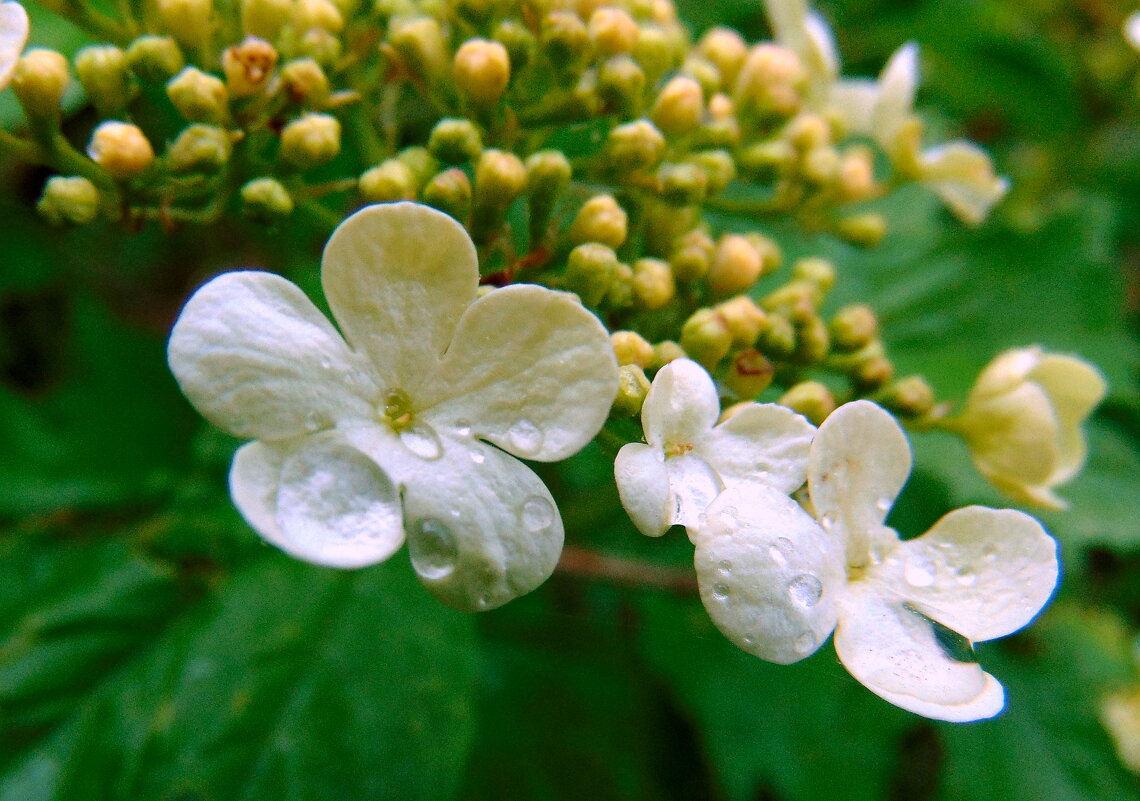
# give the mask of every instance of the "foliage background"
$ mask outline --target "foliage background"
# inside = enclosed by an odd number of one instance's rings
[[[204,425],[181,397],[164,364],[164,334],[189,291],[213,272],[242,265],[276,269],[312,289],[323,233],[301,225],[271,234],[234,219],[206,238],[198,231],[49,230],[31,211],[45,175],[0,167],[0,431],[0,800],[477,799],[931,799],[1091,801],[1136,799],[1140,783],[1126,771],[1097,715],[1104,693],[1140,686],[1140,401],[1136,339],[1140,283],[1140,58],[1119,35],[1129,5],[1113,0],[910,0],[845,0],[825,5],[850,74],[875,74],[895,47],[912,38],[923,44],[920,107],[944,131],[965,133],[987,145],[1016,188],[982,229],[965,231],[918,190],[888,201],[891,234],[881,248],[865,253],[833,240],[773,229],[790,254],[828,254],[841,265],[834,304],[867,299],[881,313],[887,345],[901,372],[923,371],[945,397],[961,397],[981,366],[1002,347],[1036,343],[1096,360],[1110,378],[1111,396],[1089,425],[1093,458],[1066,492],[1073,510],[1042,517],[1063,545],[1064,582],[1052,606],[1028,632],[979,648],[980,659],[1007,687],[1010,709],[996,721],[960,726],[927,722],[878,700],[845,673],[830,646],[792,668],[767,665],[736,650],[714,630],[685,580],[692,550],[681,535],[648,541],[624,518],[612,487],[610,455],[595,447],[543,474],[563,503],[569,545],[644,562],[663,586],[652,588],[558,573],[544,588],[495,612],[469,617],[444,608],[419,587],[403,554],[376,568],[344,574],[300,564],[263,545],[239,519],[225,492],[225,473],[236,442]],[[945,435],[915,436],[917,468],[889,522],[913,536],[954,506],[1004,503],[973,471],[963,446]],[[678,5],[695,30],[727,22],[754,39],[765,31],[757,4],[738,0],[689,0]],[[34,8],[33,42],[72,52],[84,42],[68,24]],[[0,120],[11,126],[19,114],[9,92],[0,101]]]

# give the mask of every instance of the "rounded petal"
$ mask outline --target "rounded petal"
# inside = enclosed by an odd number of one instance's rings
[[[902,543],[873,575],[922,613],[973,641],[983,641],[1007,635],[1027,625],[1040,611],[1052,595],[1058,579],[1057,544],[1034,518],[1021,512],[972,506],[951,512],[939,520],[924,536]]]
[[[954,141],[924,151],[921,156],[920,181],[944,202],[956,217],[967,224],[976,225],[984,220],[993,206],[1003,198],[1009,189],[1009,181],[996,175],[990,157],[973,143],[962,141]]]
[[[437,371],[425,383],[416,397],[425,417],[439,430],[467,430],[523,458],[544,461],[562,460],[584,447],[600,430],[616,396],[619,378],[617,362],[605,328],[574,296],[533,285],[517,285],[496,290],[473,303],[459,321],[454,340]]]
[[[666,458],[665,467],[668,474],[673,511],[671,523],[685,526],[690,536],[694,535],[701,518],[710,504],[724,488],[713,469],[700,456],[690,455],[679,455]]]
[[[757,481],[789,494],[803,485],[806,478],[808,454],[816,429],[806,418],[782,406],[774,404],[751,404],[741,409],[725,422],[715,427],[697,446],[696,450],[715,470],[726,487]]]
[[[663,454],[660,450],[641,443],[629,443],[620,449],[615,460],[615,479],[621,501],[630,518],[641,533],[650,536],[660,536],[666,532],[672,523],[674,508],[670,491],[670,481]]]
[[[282,466],[286,457],[299,444],[299,440],[277,443],[249,442],[239,448],[234,455],[229,474],[229,488],[233,502],[246,521],[261,537],[274,546],[285,549],[285,539],[277,525],[276,506]]]
[[[1075,475],[1083,464],[1086,456],[1086,446],[1080,426],[1105,397],[1107,384],[1102,373],[1094,366],[1078,358],[1055,354],[1046,354],[1028,373],[1029,380],[1039,384],[1048,396],[1059,424],[1059,453],[1056,466],[1049,483],[1062,483]]]
[[[1024,487],[1047,484],[1055,472],[1060,455],[1060,437],[1058,421],[1047,396],[1040,386],[1026,382],[1000,395],[994,395],[971,403],[962,418],[962,430],[978,470],[992,480]]]
[[[267,440],[283,439],[332,425],[338,420],[371,416],[372,408],[367,398],[376,392],[367,362],[349,350],[334,328],[297,286],[276,274],[246,271],[221,274],[198,290],[186,304],[172,330],[168,348],[169,366],[190,402],[212,423],[237,437]]]
[[[646,440],[650,445],[667,450],[676,445],[694,445],[711,431],[720,413],[720,406],[714,383],[708,373],[697,363],[688,359],[677,359],[663,366],[654,378],[643,405],[641,414]]]
[[[882,525],[886,515],[909,475],[912,459],[906,436],[892,415],[870,401],[861,400],[843,405],[829,416],[819,429],[811,446],[808,469],[808,483],[812,502],[824,528],[833,531],[846,542],[848,564],[853,566],[866,565],[870,559],[872,549],[893,543],[895,535]]]
[[[475,296],[478,278],[478,262],[475,248],[463,227],[448,215],[424,205],[405,202],[367,206],[344,221],[333,233],[322,256],[322,283],[330,308],[349,342],[369,356],[385,390],[400,389],[415,398],[415,389],[430,372],[450,342],[459,317]]]
[[[899,129],[912,115],[919,77],[918,72],[918,45],[911,42],[902,46],[891,56],[880,75],[878,82],[879,91],[873,117],[872,126],[876,138],[884,148],[889,149]]]
[[[398,482],[402,491],[405,522],[412,565],[424,586],[444,603],[464,611],[482,611],[495,608],[538,587],[551,575],[561,554],[564,528],[553,498],[538,476],[519,460],[477,440],[440,437],[440,450],[433,459],[418,458],[397,446],[391,433],[368,426],[344,430],[348,439],[379,462]]]
[[[28,16],[19,2],[0,2],[0,90],[4,89],[9,83],[18,61],[29,37],[30,28]]]
[[[842,601],[834,642],[838,657],[852,675],[874,693],[899,707],[932,719],[961,722],[991,718],[1004,708],[1004,691],[1000,684],[977,664],[955,660],[939,642],[930,621],[897,600],[888,600],[868,581],[850,584]]]
[[[709,506],[695,538],[695,563],[702,600],[717,628],[742,649],[766,660],[785,664],[795,662],[815,652],[836,626],[838,602],[846,584],[842,547],[789,497],[760,483],[726,490]]]

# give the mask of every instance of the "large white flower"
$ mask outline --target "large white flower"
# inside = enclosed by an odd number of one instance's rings
[[[622,503],[641,533],[658,537],[674,524],[682,524],[692,533],[707,505],[725,488],[759,482],[788,494],[804,483],[808,450],[815,428],[805,418],[782,406],[750,403],[723,423],[715,425],[721,409],[712,379],[701,366],[685,358],[668,363],[656,375],[645,400],[641,416],[647,444],[631,443],[621,447],[615,462],[615,477]]]
[[[18,61],[29,37],[30,27],[26,12],[20,3],[8,0],[0,3],[0,90],[7,88]]]
[[[891,415],[869,401],[858,401],[839,408],[821,426],[812,445],[808,471],[809,492],[819,523],[790,498],[761,485],[726,490],[709,508],[696,537],[695,561],[703,601],[718,628],[742,649],[771,661],[790,664],[814,652],[833,630],[836,653],[853,676],[878,695],[903,708],[931,718],[956,722],[996,716],[1004,706],[1004,688],[965,654],[955,651],[946,628],[973,642],[1005,636],[1028,624],[1049,599],[1058,577],[1056,544],[1036,520],[1020,512],[971,506],[947,514],[920,538],[904,541],[883,520],[911,470],[911,456],[905,435]]]
[[[583,447],[601,427],[617,390],[618,370],[605,328],[571,295],[531,285],[509,286],[475,300],[478,276],[476,251],[463,228],[444,213],[411,202],[367,207],[340,224],[324,251],[321,282],[339,333],[296,286],[275,274],[237,271],[211,280],[191,298],[171,332],[169,363],[188,398],[212,423],[236,436],[255,439],[237,451],[230,476],[231,494],[241,513],[263,538],[300,559],[346,569],[373,564],[390,557],[407,537],[413,565],[422,582],[444,602],[464,610],[490,609],[535,588],[552,573],[564,540],[561,520],[549,491],[530,469],[509,454],[540,461],[561,460]]]

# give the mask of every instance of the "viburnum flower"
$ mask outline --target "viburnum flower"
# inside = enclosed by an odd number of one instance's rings
[[[1028,624],[1050,598],[1058,577],[1057,545],[1036,520],[1022,512],[971,506],[948,513],[919,538],[903,541],[883,522],[911,469],[911,456],[906,437],[892,415],[867,400],[842,405],[822,424],[812,445],[808,469],[809,496],[819,522],[789,497],[759,484],[728,489],[710,505],[695,538],[695,562],[703,602],[717,627],[739,647],[771,662],[792,663],[813,653],[833,630],[837,656],[856,679],[891,703],[926,717],[952,721],[978,720],[999,714],[1005,704],[1002,685],[973,661],[965,642],[958,653],[946,629],[970,641],[985,641],[1010,634]]]
[[[758,482],[788,494],[804,484],[808,449],[816,427],[801,416],[782,406],[755,403],[746,405],[721,424],[715,425],[721,408],[713,380],[699,364],[687,359],[677,359],[662,367],[653,380],[640,413],[647,444],[629,443],[621,448],[615,462],[615,477],[622,504],[641,533],[660,537],[672,524],[683,524],[692,534],[708,504],[725,488]]]
[[[8,86],[18,61],[29,37],[30,27],[26,12],[20,3],[8,0],[0,3],[0,91]]]
[[[1077,475],[1085,460],[1087,449],[1080,426],[1104,397],[1108,386],[1098,369],[1079,358],[1046,352],[1037,346],[1006,351],[994,359],[978,376],[961,415],[946,424],[965,438],[978,470],[997,487],[1016,500],[1053,508],[1065,508],[1067,504],[1052,489]]]
[[[550,575],[562,550],[563,527],[552,497],[540,479],[514,456],[540,461],[562,460],[583,447],[601,428],[617,390],[618,368],[604,327],[573,295],[531,285],[507,286],[476,300],[478,269],[476,250],[464,229],[449,216],[423,205],[399,203],[367,207],[338,226],[324,251],[321,278],[339,333],[296,286],[275,274],[249,271],[223,274],[199,289],[186,305],[171,334],[168,361],[184,392],[206,419],[237,437],[255,439],[238,450],[230,474],[231,497],[248,522],[264,539],[296,557],[319,564],[351,569],[387,560],[407,538],[413,566],[424,585],[444,602],[464,610],[488,610],[536,587]]]

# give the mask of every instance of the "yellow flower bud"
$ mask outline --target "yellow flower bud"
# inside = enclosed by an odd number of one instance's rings
[[[425,77],[429,82],[435,83],[448,75],[451,64],[443,31],[438,21],[430,17],[412,17],[393,22],[390,27],[389,40],[410,70]]]
[[[264,177],[249,181],[241,188],[242,211],[244,215],[261,223],[270,224],[291,214],[294,208],[294,201],[283,185],[273,178]]]
[[[836,312],[829,326],[830,335],[835,347],[842,351],[856,351],[878,338],[878,325],[876,316],[871,308],[862,304],[853,304],[842,308]]]
[[[645,368],[651,364],[653,359],[653,346],[644,337],[633,331],[616,331],[611,334],[610,340],[620,366],[630,364]]]
[[[762,330],[756,344],[758,348],[771,357],[778,360],[788,360],[796,351],[796,329],[790,320],[782,314],[769,314],[765,326]]]
[[[1080,427],[1103,398],[1107,388],[1103,375],[1092,365],[1075,357],[1049,353],[1036,346],[1003,352],[982,371],[970,393],[963,412],[953,423],[968,445],[978,470],[1005,493],[1020,501],[1056,508],[1065,508],[1065,503],[1052,489],[1077,475],[1086,459],[1086,446]]]
[[[668,203],[681,206],[700,204],[705,198],[708,188],[709,179],[705,171],[693,163],[671,164],[667,163],[662,165],[658,172],[661,198]]]
[[[591,198],[581,207],[572,224],[569,233],[570,240],[575,244],[581,244],[587,242],[598,242],[616,250],[625,242],[627,235],[628,215],[611,195],[598,195]]]
[[[416,177],[410,168],[400,160],[391,158],[364,172],[360,177],[357,187],[362,198],[369,203],[377,203],[416,199],[417,189]]]
[[[633,282],[633,270],[629,265],[623,262],[619,262],[615,270],[611,285],[605,297],[605,303],[610,307],[616,309],[624,308],[632,305],[634,301]]]
[[[185,68],[185,62],[181,51],[176,41],[171,37],[147,35],[139,37],[131,43],[126,52],[127,62],[133,72],[142,80],[154,82],[165,82]]]
[[[704,107],[704,97],[701,85],[690,77],[678,76],[669,81],[658,94],[651,113],[651,119],[666,136],[681,136],[692,132],[700,125]]]
[[[532,63],[537,45],[537,41],[533,33],[523,24],[516,20],[502,20],[496,27],[492,37],[506,49],[509,63],[516,71]]]
[[[782,129],[781,137],[798,150],[804,152],[819,148],[826,147],[832,144],[832,136],[831,129],[826,120],[818,114],[802,113],[794,118]]]
[[[732,334],[724,320],[717,312],[710,308],[702,308],[694,312],[682,326],[680,344],[684,351],[711,372],[728,353],[732,344]]]
[[[411,146],[405,148],[397,153],[395,158],[401,162],[410,169],[415,181],[415,188],[420,188],[433,176],[440,170],[440,162],[423,146]]]
[[[744,291],[753,285],[760,276],[763,263],[759,254],[745,236],[730,234],[722,236],[717,245],[708,274],[708,283],[713,292],[721,295],[738,293]]]
[[[730,361],[729,368],[724,377],[724,382],[733,393],[741,398],[754,399],[771,384],[775,371],[774,365],[758,351],[752,348],[746,348],[736,353]]]
[[[40,199],[37,204],[37,210],[51,225],[83,225],[91,223],[97,218],[100,205],[99,191],[88,179],[81,177],[52,176],[46,183]]]
[[[650,85],[656,84],[659,79],[676,67],[680,51],[674,36],[655,25],[643,25],[640,29],[633,55],[635,59],[642,68]]]
[[[329,162],[339,154],[341,145],[341,125],[336,118],[326,114],[308,113],[288,123],[282,131],[279,154],[283,159],[301,170],[311,169]]]
[[[248,36],[242,43],[224,50],[222,64],[230,96],[236,97],[249,97],[262,91],[267,84],[276,65],[278,55],[276,49],[263,39]]]
[[[750,50],[739,70],[733,91],[733,98],[738,108],[759,116],[788,115],[796,111],[801,103],[799,88],[805,80],[805,73],[799,57],[792,51],[774,44],[767,43],[757,45]]]
[[[605,148],[607,160],[616,170],[630,172],[654,168],[661,160],[665,149],[665,139],[659,130],[648,120],[639,120],[615,128],[610,131]]]
[[[590,15],[588,29],[589,37],[597,52],[605,56],[628,54],[634,51],[639,33],[638,25],[626,11],[615,7],[600,7]]]
[[[213,6],[212,0],[156,0],[155,7],[160,28],[175,38],[182,46],[193,49],[201,49],[207,45],[211,33]]]
[[[869,213],[849,216],[838,221],[836,225],[836,233],[844,240],[859,247],[870,248],[879,245],[888,232],[888,224],[886,219],[883,215],[876,213]]]
[[[166,92],[172,103],[187,121],[218,124],[226,121],[229,116],[228,104],[229,94],[225,84],[217,77],[203,72],[193,67],[187,67],[167,83]]]
[[[712,62],[695,55],[690,55],[683,63],[680,70],[682,76],[694,81],[701,87],[703,96],[711,98],[719,91],[722,77],[718,69]]]
[[[435,125],[429,137],[428,148],[432,155],[447,164],[459,164],[476,160],[482,151],[482,140],[479,131],[470,120],[463,119],[445,118]]]
[[[11,78],[11,87],[29,117],[50,118],[58,116],[60,103],[70,79],[68,64],[66,58],[56,51],[45,49],[33,49],[26,52],[17,62]]]
[[[228,132],[218,127],[202,124],[195,124],[184,129],[170,146],[167,153],[167,162],[172,170],[180,172],[192,171],[205,172],[215,172],[228,162],[232,154],[233,140]]]
[[[596,88],[597,94],[607,109],[612,109],[623,115],[632,115],[640,112],[642,108],[646,77],[640,66],[629,56],[616,56],[606,60],[598,70]]]
[[[791,388],[776,402],[802,415],[816,425],[821,425],[828,415],[836,409],[837,405],[834,397],[828,388],[819,382],[811,381],[804,381]]]
[[[734,84],[741,68],[748,54],[748,48],[743,38],[734,30],[724,27],[716,27],[707,31],[701,38],[697,47],[698,51],[703,57],[716,66],[722,77],[723,88],[731,88]]]
[[[541,34],[541,45],[548,59],[557,69],[572,69],[580,64],[590,47],[590,39],[588,30],[585,24],[576,14],[566,11],[554,11],[546,16],[543,22]]]
[[[295,32],[302,33],[315,28],[323,30],[333,34],[340,34],[344,28],[344,18],[339,9],[329,0],[294,0],[291,11],[291,22]]]
[[[497,101],[505,91],[510,78],[511,68],[507,49],[500,42],[476,38],[466,41],[456,52],[453,63],[453,71],[457,85],[463,94],[477,104],[489,105]]]
[[[818,257],[805,257],[797,260],[793,266],[793,277],[813,284],[819,288],[822,293],[827,293],[834,285],[836,278],[836,268],[831,261]]]
[[[813,314],[796,322],[796,349],[793,355],[797,362],[810,365],[822,362],[828,355],[830,348],[830,340],[827,325],[817,316]]]
[[[296,56],[311,58],[327,68],[334,68],[341,56],[342,48],[342,41],[339,35],[318,27],[314,27],[304,32],[296,42],[295,51]]]
[[[667,262],[657,259],[646,258],[637,260],[633,266],[633,291],[637,303],[645,309],[653,310],[661,308],[669,303],[675,295],[675,284],[672,272]]]
[[[732,334],[734,346],[744,347],[752,346],[766,327],[768,322],[768,315],[749,297],[745,295],[739,295],[714,307],[717,312],[722,317]]]
[[[75,56],[76,74],[88,97],[102,116],[112,116],[123,110],[131,98],[133,88],[125,52],[117,47],[110,45],[97,45],[83,48]]]
[[[873,156],[869,149],[859,147],[850,149],[841,156],[837,177],[837,186],[843,199],[854,203],[874,197],[876,191]]]
[[[805,179],[819,185],[826,185],[836,182],[840,166],[840,158],[838,153],[832,146],[813,148],[804,154],[801,163],[801,173]]]
[[[736,166],[731,154],[724,150],[704,150],[693,154],[691,161],[701,169],[707,177],[707,191],[709,195],[714,195],[722,191],[736,177]]]
[[[612,249],[598,243],[587,243],[574,248],[569,254],[564,280],[566,289],[576,293],[586,306],[597,306],[609,290],[617,272],[618,260]]]
[[[774,239],[758,233],[753,232],[744,235],[749,242],[761,257],[762,264],[761,271],[761,277],[771,274],[780,268],[783,262],[783,254],[778,244]]]
[[[124,179],[139,175],[153,163],[155,155],[151,145],[141,130],[136,125],[115,121],[102,122],[94,131],[87,149],[87,153],[91,159],[115,178]]]
[[[650,383],[642,367],[635,364],[625,364],[620,367],[618,392],[613,404],[612,415],[617,416],[633,417],[639,414],[650,387]]]
[[[422,193],[424,202],[448,214],[461,223],[465,223],[470,213],[473,192],[470,180],[465,172],[457,168],[450,168],[432,177],[425,186]]]
[[[293,102],[312,108],[322,108],[330,95],[330,85],[324,70],[313,58],[292,60],[283,66],[280,77],[285,88]]]
[[[684,350],[679,344],[671,340],[665,340],[654,344],[654,355],[651,369],[656,370],[677,359],[684,358],[688,358],[688,354]]]
[[[241,0],[240,9],[243,32],[248,36],[257,37],[267,40],[273,40],[288,21],[292,14],[292,0]]]
[[[525,166],[519,158],[509,151],[490,149],[482,152],[475,169],[475,200],[476,206],[484,203],[501,207],[505,207],[522,194],[527,185],[527,174]]]
[[[688,281],[702,278],[708,273],[716,246],[707,233],[696,228],[678,239],[670,255],[669,262],[674,276],[677,280]]]
[[[782,140],[772,140],[759,143],[743,148],[737,153],[736,162],[742,174],[756,181],[768,181],[776,176],[786,173],[797,158],[796,149],[789,143]]]
[[[934,408],[935,400],[934,390],[925,379],[916,374],[893,380],[875,395],[874,400],[895,413],[903,417],[914,418],[921,417],[927,414]]]

